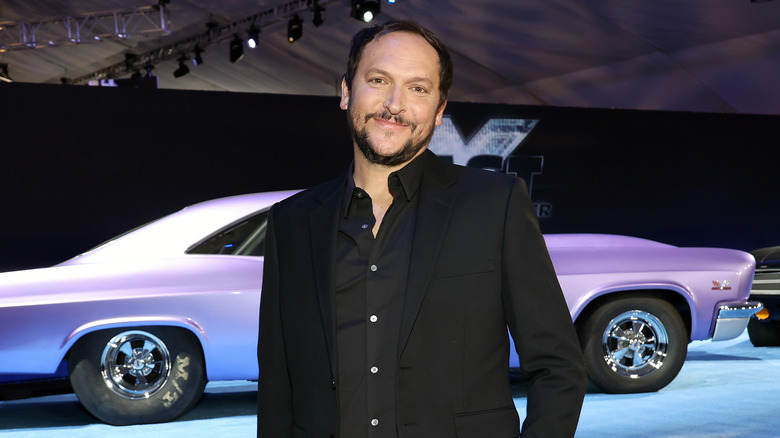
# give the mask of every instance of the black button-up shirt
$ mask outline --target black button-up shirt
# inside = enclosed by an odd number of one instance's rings
[[[353,179],[349,178],[345,190],[337,240],[336,305],[340,419],[340,438],[374,438],[397,437],[396,414],[395,375],[397,364],[400,323],[418,200],[417,194],[421,178],[421,160],[415,159],[400,170],[391,174],[388,179],[389,188],[394,198],[383,219],[375,239],[372,230],[375,223],[371,199],[363,189],[356,187]]]

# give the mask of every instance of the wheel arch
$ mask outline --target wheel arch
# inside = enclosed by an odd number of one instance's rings
[[[689,341],[691,337],[693,322],[693,314],[688,295],[673,287],[639,287],[635,288],[615,289],[604,291],[591,297],[576,315],[574,322],[575,326],[579,329],[581,324],[588,320],[594,311],[606,303],[620,299],[629,299],[633,297],[640,297],[655,298],[669,302],[675,309],[683,320]]]
[[[98,332],[107,330],[124,329],[131,330],[152,327],[175,327],[187,332],[194,336],[197,341],[203,355],[206,372],[208,369],[208,357],[205,346],[207,345],[208,338],[203,327],[199,325],[196,321],[186,318],[164,317],[149,317],[145,318],[135,317],[130,318],[112,318],[92,321],[81,325],[69,333],[62,345],[63,359],[67,359],[74,346],[87,335]]]

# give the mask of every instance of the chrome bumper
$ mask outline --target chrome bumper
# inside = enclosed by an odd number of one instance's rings
[[[749,318],[763,308],[763,304],[759,302],[754,301],[750,302],[723,303],[719,308],[714,331],[712,338],[713,341],[720,341],[732,339],[742,334],[748,324]]]

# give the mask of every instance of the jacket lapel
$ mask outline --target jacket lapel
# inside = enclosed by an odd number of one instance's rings
[[[335,263],[336,241],[338,226],[338,217],[341,207],[343,179],[339,179],[324,187],[317,198],[321,203],[311,211],[309,226],[312,246],[311,261],[316,281],[315,285],[323,329],[329,354],[332,372],[336,374],[336,343],[335,288]]]
[[[456,182],[461,172],[460,168],[443,163],[431,153],[423,173],[420,190],[420,196],[410,259],[399,338],[399,355],[402,353],[413,327],[430,281],[433,276],[438,254],[447,229],[449,219],[456,200],[458,191],[450,186]]]

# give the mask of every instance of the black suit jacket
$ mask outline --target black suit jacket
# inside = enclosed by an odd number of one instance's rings
[[[522,179],[445,163],[428,151],[419,158],[425,160],[398,346],[397,371],[397,426],[399,437],[443,438],[450,437],[517,437],[521,429],[508,384],[508,326],[516,344],[528,385],[527,410],[522,437],[568,437],[574,434],[587,381],[577,338]],[[298,194],[274,206],[269,216],[262,297],[260,308],[258,426],[258,437],[337,437],[339,420],[334,290],[335,254],[338,218],[346,176]]]

